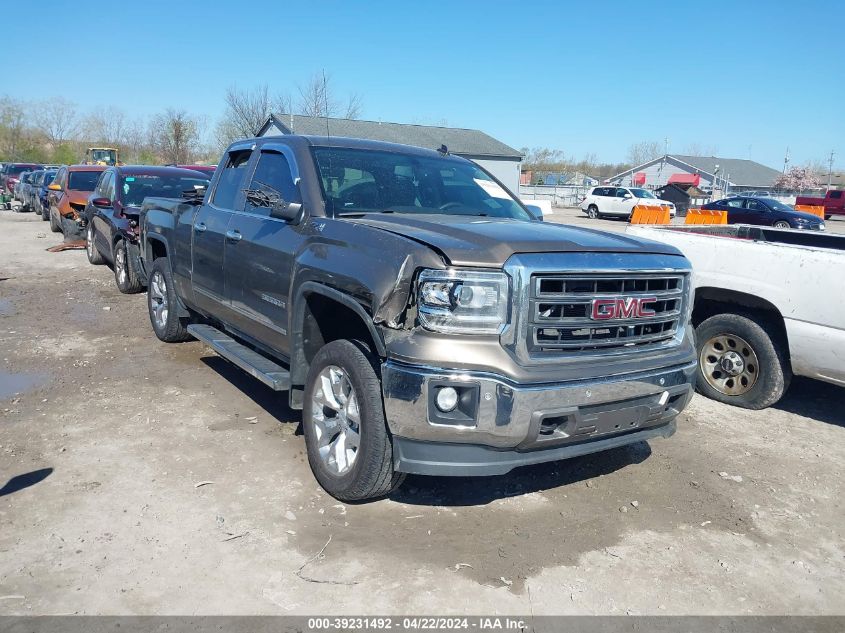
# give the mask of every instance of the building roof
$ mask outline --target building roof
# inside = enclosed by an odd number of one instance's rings
[[[774,181],[782,172],[750,160],[719,157],[709,157],[671,154],[654,159],[625,171],[608,179],[610,181],[635,172],[664,160],[691,173],[699,173],[712,178],[716,165],[719,166],[719,177],[728,176],[731,186],[746,187],[771,187]]]
[[[508,158],[514,160],[521,160],[523,154],[479,130],[433,126],[323,117],[313,117],[301,115],[272,114],[256,134],[261,137],[273,124],[287,134],[314,135],[326,136],[327,130],[331,136],[336,136],[376,140],[415,146],[431,149],[437,149],[445,145],[451,153],[464,156]]]
[[[728,176],[732,186],[771,186],[776,178],[781,175],[780,171],[766,166],[751,160],[730,158],[677,155],[670,155],[682,162],[692,166],[699,171],[712,175],[716,165],[719,165],[719,173]]]

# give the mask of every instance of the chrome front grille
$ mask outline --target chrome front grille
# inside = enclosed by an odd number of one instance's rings
[[[676,337],[685,308],[686,275],[665,273],[578,273],[570,274],[538,273],[530,277],[529,314],[527,332],[527,344],[529,355],[562,355],[590,350],[596,353],[624,348],[646,347],[662,343]],[[619,309],[619,316],[600,320],[593,313],[595,300]],[[646,315],[636,315],[636,302],[644,298],[652,299],[643,305]]]

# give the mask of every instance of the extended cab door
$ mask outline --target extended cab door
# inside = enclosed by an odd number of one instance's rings
[[[285,356],[289,356],[288,318],[290,307],[290,291],[294,258],[305,238],[302,234],[304,224],[293,224],[283,219],[271,217],[269,207],[258,205],[257,201],[245,198],[243,210],[233,214],[226,239],[226,273],[236,324],[239,330]],[[283,143],[271,143],[261,147],[254,172],[247,188],[280,197],[287,203],[301,203],[298,170],[293,152]]]
[[[220,318],[225,318],[230,302],[225,280],[225,250],[226,234],[234,209],[242,208],[244,197],[243,190],[252,152],[252,145],[233,147],[224,158],[221,173],[207,204],[203,204],[194,217],[192,229],[191,256],[192,269],[191,278],[194,301],[201,308]]]

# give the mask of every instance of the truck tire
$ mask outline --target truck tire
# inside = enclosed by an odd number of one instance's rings
[[[89,223],[86,231],[86,250],[88,261],[93,265],[100,265],[106,262],[102,255],[97,249],[95,241],[95,230],[92,223]]]
[[[786,347],[779,337],[771,337],[766,330],[771,328],[765,321],[752,314],[721,313],[706,319],[696,329],[696,340],[699,364],[697,390],[704,395],[720,402],[754,410],[763,409],[777,402],[788,388],[792,375],[786,352]]]
[[[114,272],[116,284],[121,293],[128,294],[134,294],[140,292],[144,287],[134,263],[134,259],[128,252],[125,240],[120,239],[114,246]]]
[[[169,261],[166,257],[161,257],[154,260],[150,273],[148,292],[148,310],[151,324],[157,337],[164,342],[183,342],[192,338],[187,331],[187,320],[180,317],[178,308],[179,304],[175,291]]]
[[[338,340],[329,343],[319,350],[311,364],[306,381],[303,414],[303,427],[308,457],[312,471],[320,484],[329,494],[342,501],[354,501],[383,497],[401,484],[404,475],[393,471],[392,443],[385,420],[377,360],[361,341]]]

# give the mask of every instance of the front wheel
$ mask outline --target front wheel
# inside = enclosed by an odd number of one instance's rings
[[[95,243],[96,234],[92,223],[89,223],[86,231],[86,251],[89,263],[93,265],[102,265],[105,261],[102,255],[98,250]]]
[[[787,229],[791,228],[789,223],[786,221],[778,221],[773,224],[774,228]]]
[[[121,293],[128,294],[134,294],[139,292],[144,288],[134,262],[134,258],[130,254],[125,240],[119,240],[114,248],[114,273],[117,286]]]
[[[311,364],[306,381],[303,415],[303,426],[309,463],[318,482],[332,496],[343,501],[356,501],[384,496],[400,484],[404,476],[393,471],[392,443],[387,429],[381,394],[381,384],[376,372],[377,361],[364,344],[358,341],[338,340],[327,344],[317,353]]]
[[[163,342],[180,342],[190,340],[191,336],[187,331],[187,321],[179,317],[178,300],[175,291],[168,259],[164,256],[154,260],[151,270],[148,291],[148,308],[151,324],[157,337]]]
[[[48,213],[49,215],[49,219],[50,227],[51,231],[57,233],[61,232],[61,226],[56,220],[51,209]]]
[[[749,409],[763,409],[777,402],[787,389],[791,378],[791,373],[784,346],[778,337],[772,337],[766,332],[773,326],[753,315],[725,313],[712,316],[701,323],[696,329],[697,350],[699,362],[698,391],[708,397],[721,402]]]

